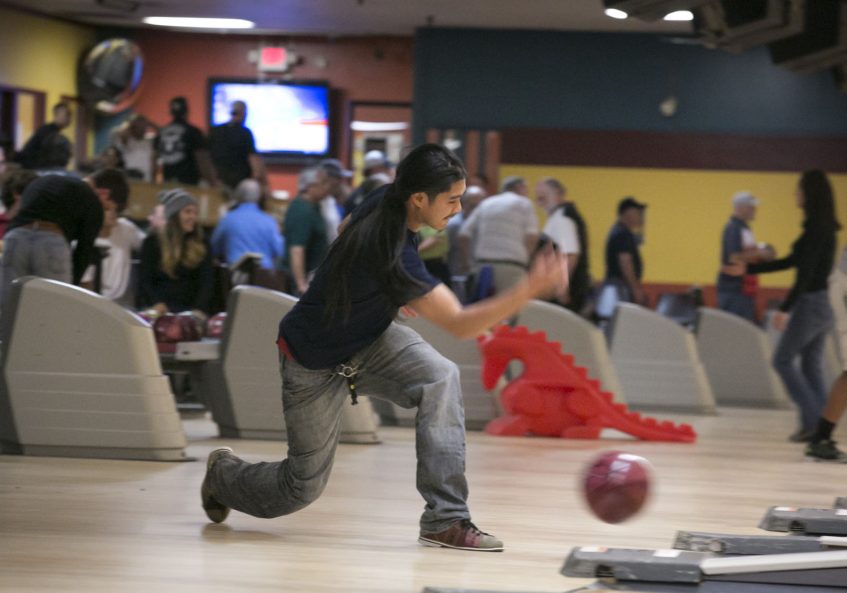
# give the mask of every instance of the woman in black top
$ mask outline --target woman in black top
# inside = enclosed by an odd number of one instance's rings
[[[774,261],[750,265],[747,270],[753,274],[785,270],[793,267],[797,269],[794,285],[773,318],[774,328],[784,331],[776,350],[773,363],[800,412],[800,428],[789,439],[795,442],[808,441],[813,434],[825,403],[827,391],[823,371],[823,358],[826,336],[833,326],[834,321],[827,294],[827,280],[832,269],[836,247],[836,233],[841,227],[836,218],[832,188],[825,174],[820,169],[803,172],[796,193],[797,203],[804,211],[803,234],[794,242],[790,256]],[[799,367],[794,364],[798,355],[801,361]]]
[[[174,189],[161,193],[159,198],[164,206],[166,223],[161,231],[149,234],[142,245],[140,259],[140,274],[138,292],[138,307],[155,309],[159,313],[190,311],[203,317],[208,316],[213,285],[213,275],[210,251],[204,242],[202,230],[197,221],[198,213],[196,200],[183,189]]]

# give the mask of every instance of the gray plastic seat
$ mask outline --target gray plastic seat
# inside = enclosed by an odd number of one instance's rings
[[[715,308],[699,308],[696,330],[696,339],[699,353],[718,404],[770,408],[790,408],[790,401],[781,380],[772,367],[772,346],[766,334],[758,326],[739,316]]]
[[[625,395],[616,370],[610,356],[606,340],[601,330],[580,316],[565,308],[551,303],[533,300],[522,309],[518,317],[518,325],[525,326],[532,331],[544,330],[549,340],[561,342],[563,352],[572,355],[576,364],[588,369],[589,377],[600,381],[603,390],[614,394],[616,402],[626,403]]]
[[[204,383],[208,386],[208,402],[222,437],[284,440],[286,435],[281,397],[282,387],[276,343],[279,321],[297,302],[295,297],[260,287],[241,285],[229,292],[227,319],[221,342],[220,360],[206,364]],[[356,406],[347,405],[343,407],[341,443],[378,443],[376,417],[368,397],[360,397]]]
[[[405,320],[406,324],[417,332],[442,355],[453,362],[459,367],[465,412],[465,426],[471,430],[480,430],[498,414],[497,394],[499,390],[490,393],[481,384],[481,355],[475,340],[461,340],[423,318],[418,317]],[[376,409],[385,422],[407,426],[414,425],[416,409],[405,409],[387,402],[379,402]]]
[[[9,300],[5,302],[0,333],[2,348],[0,355],[0,441],[4,453],[53,456],[183,461],[186,440],[167,377],[162,372],[153,332],[145,321],[111,301],[93,293],[64,283],[33,277],[26,277],[13,282]]]
[[[714,413],[716,408],[714,395],[699,356],[693,334],[673,321],[645,308],[629,303],[621,303],[617,307],[611,328],[611,355],[627,398],[627,402],[632,408],[664,410],[691,413]]]

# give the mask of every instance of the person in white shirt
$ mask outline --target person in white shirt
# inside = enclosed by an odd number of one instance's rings
[[[525,275],[532,255],[538,242],[538,222],[533,203],[527,197],[528,189],[525,180],[519,177],[508,177],[503,184],[501,193],[483,200],[463,225],[459,232],[460,247],[467,263],[473,257],[472,271],[476,274],[485,266],[491,266],[493,273],[493,287],[495,292],[501,292],[520,282]]]
[[[566,191],[563,185],[557,180],[553,178],[545,178],[538,182],[535,187],[537,203],[548,213],[548,219],[542,232],[557,244],[560,252],[567,255],[568,267],[571,271],[575,269],[580,256],[580,249],[578,229],[574,221],[565,214],[563,207],[566,203],[565,199]]]
[[[146,234],[130,220],[120,216],[128,202],[128,191],[117,192],[113,191],[103,200],[104,218],[100,233],[95,241],[95,246],[108,249],[106,256],[101,263],[101,279],[100,294],[108,299],[118,301],[128,295],[127,291],[130,281],[132,252],[139,250]],[[83,276],[82,282],[83,286],[94,288],[96,266],[89,266]]]
[[[146,117],[140,114],[134,114],[127,122],[117,129],[111,144],[119,151],[123,161],[124,168],[131,177],[139,177],[145,181],[152,181],[155,169],[155,156],[154,149],[155,129]]]

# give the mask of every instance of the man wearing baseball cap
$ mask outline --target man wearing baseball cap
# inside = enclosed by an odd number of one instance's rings
[[[741,276],[729,274],[727,267],[739,263],[751,263],[773,259],[773,252],[767,248],[759,248],[749,225],[754,219],[759,201],[750,191],[738,191],[732,198],[733,213],[723,230],[721,245],[721,269],[717,279],[718,305],[720,309],[740,316],[752,322],[756,322],[756,299],[758,291],[758,282],[756,275],[747,275]]]
[[[344,216],[344,203],[351,191],[348,181],[353,177],[353,171],[344,168],[340,161],[336,159],[323,159],[318,166],[326,173],[327,177],[329,194],[320,201],[321,213],[325,221],[327,229],[327,239],[330,244],[338,237],[338,229]]]

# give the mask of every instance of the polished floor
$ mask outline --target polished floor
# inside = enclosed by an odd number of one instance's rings
[[[561,562],[573,546],[668,547],[677,529],[753,533],[767,506],[777,504],[827,508],[837,496],[847,495],[847,466],[805,462],[800,447],[784,440],[794,426],[791,412],[721,409],[719,416],[670,416],[671,420],[692,422],[701,438],[693,445],[606,439],[598,441],[492,437],[479,433],[468,434],[468,472],[474,521],[505,540],[506,552],[485,554],[426,548],[416,544],[417,520],[423,503],[414,489],[415,461],[412,429],[382,428],[380,445],[340,445],[332,478],[324,496],[310,507],[290,517],[264,521],[234,512],[224,525],[209,525],[199,505],[198,489],[204,472],[203,462],[167,463],[0,456],[0,592],[70,591],[101,592],[263,592],[334,593],[365,592],[418,593],[426,586],[560,593],[587,583],[560,576]],[[642,514],[624,525],[609,526],[593,518],[582,503],[578,486],[580,471],[599,450],[622,449],[648,458],[654,466],[654,495]],[[185,418],[189,454],[203,460],[210,449],[225,444],[250,461],[275,460],[284,453],[284,443],[217,439],[215,425],[205,417]],[[843,426],[836,436],[847,436]]]

